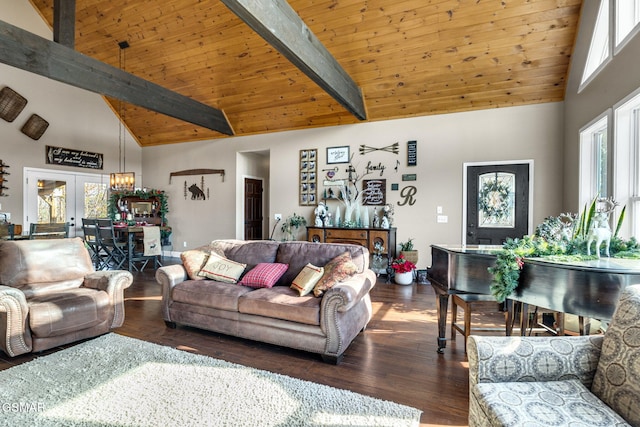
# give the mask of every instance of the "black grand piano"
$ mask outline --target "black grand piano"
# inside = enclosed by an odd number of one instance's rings
[[[520,284],[509,300],[552,310],[600,320],[610,320],[622,289],[631,284],[640,283],[640,260],[609,258],[569,263],[555,262],[541,258],[525,258],[520,280]],[[492,278],[487,269],[495,263],[497,252],[501,250],[501,246],[474,245],[461,246],[445,245],[432,245],[432,265],[428,272],[429,279],[436,293],[438,324],[438,352],[442,352],[446,345],[446,322],[448,309],[449,295],[455,293],[469,293],[490,294],[489,288]]]

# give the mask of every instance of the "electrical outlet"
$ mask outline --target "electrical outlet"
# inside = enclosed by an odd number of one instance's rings
[[[6,213],[0,212],[0,222],[11,222],[11,213],[7,212]]]
[[[187,248],[185,247],[187,247],[187,243],[185,240],[183,243],[183,247]]]
[[[276,221],[278,221],[282,220],[282,214],[276,213],[274,217]]]

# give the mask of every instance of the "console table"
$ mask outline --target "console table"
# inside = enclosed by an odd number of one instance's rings
[[[351,228],[329,227],[317,227],[307,227],[307,240],[311,242],[326,243],[341,243],[354,244],[366,247],[372,255],[375,253],[375,247],[376,243],[380,243],[384,247],[383,255],[387,256],[389,269],[393,258],[396,258],[396,228],[393,227],[388,229],[376,228]]]

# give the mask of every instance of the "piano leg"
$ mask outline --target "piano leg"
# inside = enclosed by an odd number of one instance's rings
[[[520,322],[521,322],[520,331],[520,335],[522,336],[526,336],[526,332],[529,327],[529,304],[525,303],[521,303]]]
[[[518,305],[512,300],[508,299],[505,301],[506,307],[506,315],[505,336],[511,336],[513,329],[514,324],[517,317],[517,309]]]
[[[437,304],[438,334],[438,353],[443,353],[446,346],[446,323],[449,300],[449,293],[437,293]]]

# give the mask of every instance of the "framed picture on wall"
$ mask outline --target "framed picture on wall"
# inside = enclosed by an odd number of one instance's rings
[[[317,183],[316,179],[317,167],[317,160],[316,162],[317,153],[317,149],[306,149],[300,150],[299,167],[299,205],[305,206],[317,204]]]
[[[333,164],[348,163],[350,156],[350,146],[340,146],[338,147],[327,147],[327,164]]]
[[[363,191],[362,204],[364,206],[384,206],[386,203],[386,179],[371,179],[369,180],[362,180],[362,186],[363,184],[362,193]]]

